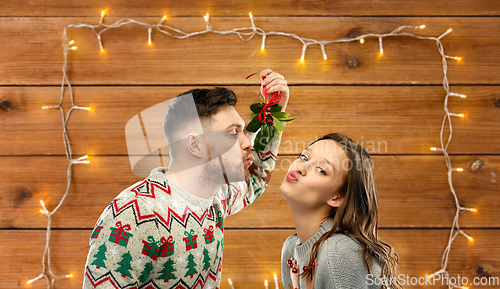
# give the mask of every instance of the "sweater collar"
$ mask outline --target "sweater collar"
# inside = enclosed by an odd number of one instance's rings
[[[168,167],[157,167],[152,170],[149,175],[147,179],[151,179],[156,181],[156,182],[168,184],[171,188],[173,194],[176,194],[183,198],[188,202],[201,208],[205,209],[211,206],[213,202],[213,198],[209,199],[200,198],[187,192],[181,188],[170,179],[164,174],[168,171]]]
[[[300,240],[301,239],[297,238],[296,248],[297,252],[300,256],[307,256],[311,251],[312,247],[317,240],[324,234],[330,231],[333,225],[333,218],[328,217],[320,226],[320,227],[315,234],[302,244],[300,244]]]

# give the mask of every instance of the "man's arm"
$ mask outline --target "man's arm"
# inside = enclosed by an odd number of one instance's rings
[[[227,194],[227,216],[234,214],[238,212],[256,200],[264,191],[270,180],[271,173],[275,167],[277,155],[283,132],[281,130],[270,142],[262,152],[258,153],[252,148],[252,152],[254,157],[254,163],[248,168],[249,176],[246,182],[239,182],[230,184],[231,188],[227,191],[227,186],[224,186],[225,193]],[[282,98],[279,103],[282,107],[283,112],[289,100],[289,89],[286,81],[282,75],[272,71],[271,69],[265,69],[260,74],[262,83],[267,89],[268,97],[281,90]],[[252,143],[254,142],[252,138]],[[256,133],[253,136],[255,137]]]
[[[158,229],[153,222],[145,222],[138,227],[134,215],[134,210],[140,210],[145,213],[145,202],[140,198],[115,200],[105,209],[91,234],[89,242],[89,250],[85,266],[83,288],[87,289],[102,288],[115,288],[128,284],[143,284],[147,280],[155,277],[153,271],[157,266],[155,248],[157,252],[160,239]],[[115,282],[119,282],[119,286]]]

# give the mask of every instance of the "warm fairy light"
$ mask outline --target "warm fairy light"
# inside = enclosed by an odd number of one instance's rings
[[[207,14],[204,16],[205,21],[208,22],[209,20],[209,13],[205,13]]]
[[[454,92],[449,92],[448,95],[453,96],[461,97],[462,98],[466,98],[467,96],[463,94],[453,93]]]
[[[40,208],[40,213],[45,214],[45,211],[41,209]]]
[[[104,17],[105,15],[105,10],[102,10],[101,15],[101,17]]]
[[[274,277],[274,280],[276,289],[279,289],[278,280],[276,273],[275,273],[273,277]]]
[[[77,46],[72,46],[71,48],[72,50],[76,50],[77,48]]]
[[[105,52],[104,49],[100,49],[100,52],[103,53]]]
[[[68,275],[67,273],[66,278],[72,278],[75,276],[71,273],[69,274]]]
[[[249,12],[249,16],[252,20],[253,18],[253,16],[251,12]]]
[[[360,41],[361,44],[365,43],[364,42],[364,38],[361,38]]]
[[[231,288],[234,289],[233,283],[231,279],[229,278],[228,277],[228,282]]]
[[[162,19],[163,21],[167,19],[167,16],[165,14]]]
[[[69,43],[69,45],[72,45],[74,42],[74,40],[71,40]]]
[[[460,57],[455,57],[455,60],[460,61],[463,59]]]
[[[426,26],[425,25],[421,25],[420,28],[420,29],[424,29]]]
[[[300,59],[300,62],[303,63],[304,63],[304,59],[303,55]]]
[[[268,280],[265,280],[264,285],[265,285],[265,289],[266,289],[270,288],[268,286]]]
[[[435,151],[438,149],[435,147],[431,147],[430,149],[431,151]]]
[[[458,168],[456,169],[458,172],[462,172],[463,170],[463,168]]]
[[[29,285],[33,283],[35,281],[33,280],[28,280],[27,283]]]
[[[467,239],[471,242],[475,241],[474,240],[471,236],[467,236]]]
[[[476,211],[477,213],[477,209],[475,208],[471,208],[471,211],[475,213]]]

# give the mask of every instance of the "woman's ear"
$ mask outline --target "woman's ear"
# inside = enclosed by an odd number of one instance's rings
[[[189,152],[190,153],[194,156],[200,158],[202,157],[202,152],[200,144],[196,136],[192,134],[189,134],[186,138],[186,147]]]
[[[338,207],[342,204],[343,200],[343,197],[340,195],[338,195],[332,198],[327,201],[327,204],[332,207]]]

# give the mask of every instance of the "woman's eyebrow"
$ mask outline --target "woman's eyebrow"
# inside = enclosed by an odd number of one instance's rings
[[[338,171],[337,170],[333,164],[327,159],[326,158],[322,158],[319,160],[325,160],[325,162],[329,164],[334,170],[334,171]],[[310,153],[312,153],[312,150],[311,149],[307,147],[307,148],[304,149],[306,150]]]

